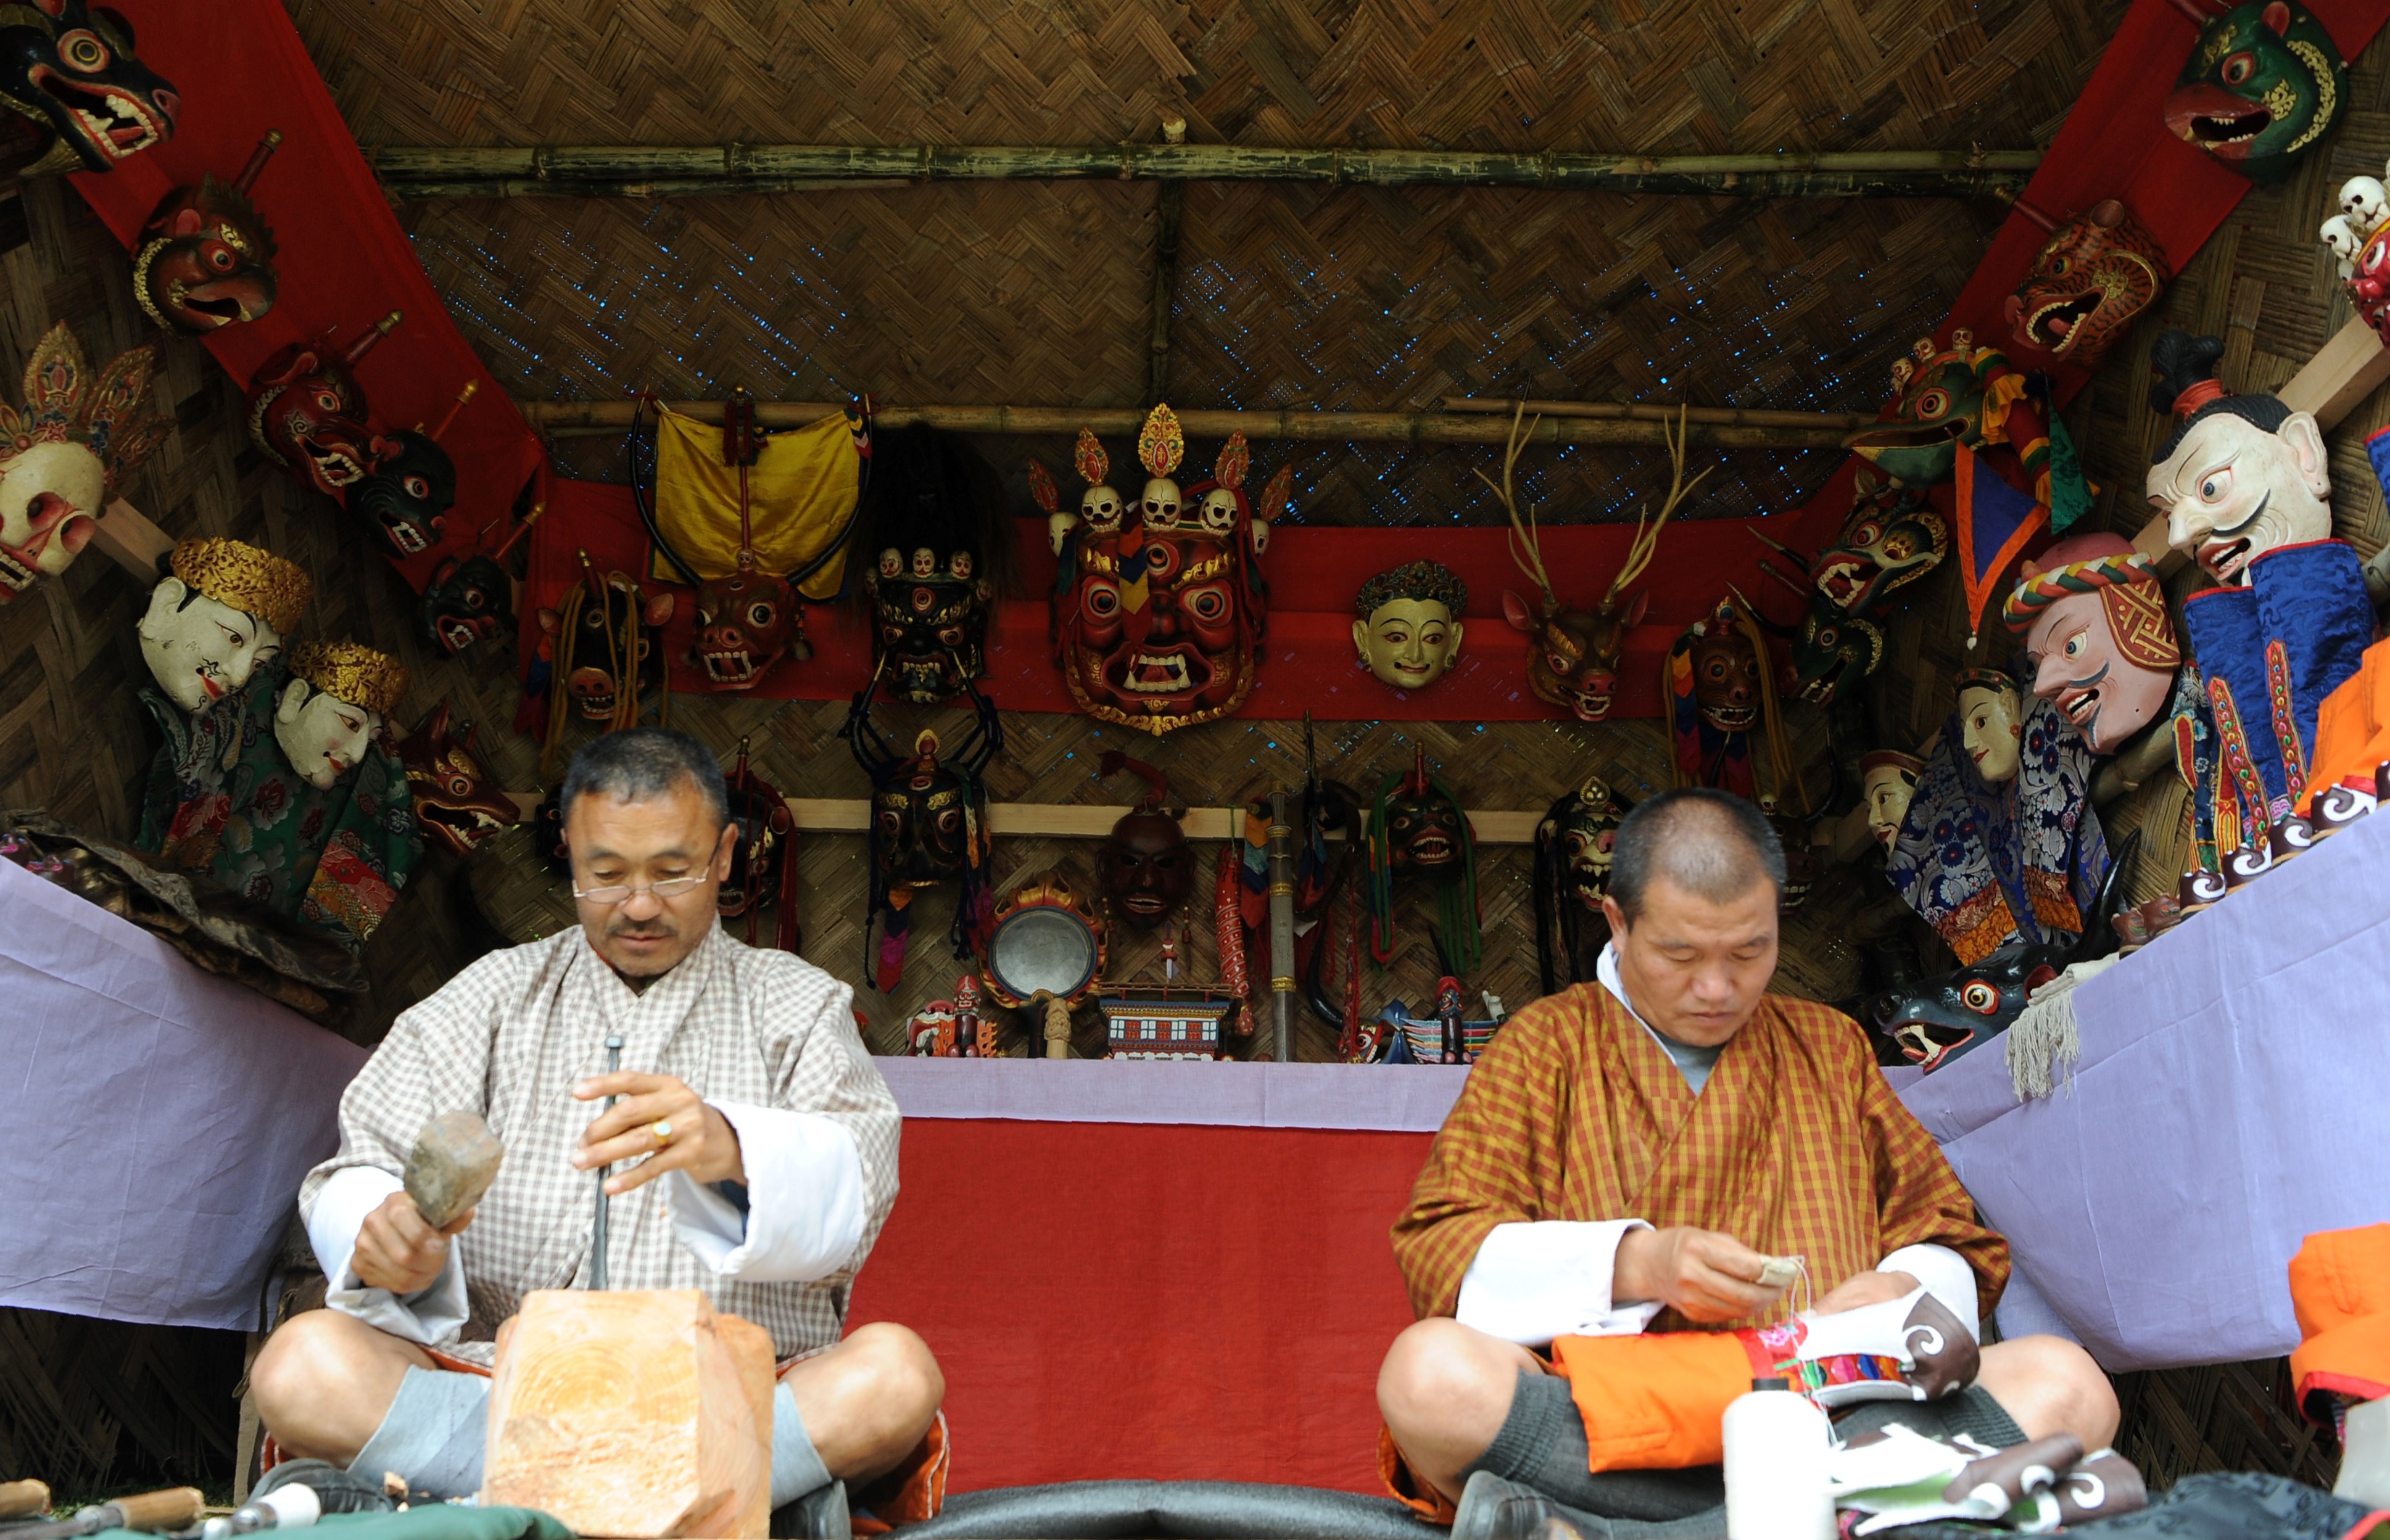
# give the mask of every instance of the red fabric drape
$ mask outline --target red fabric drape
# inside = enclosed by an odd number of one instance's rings
[[[952,1490],[1081,1480],[1149,1478],[1297,1483],[1376,1493],[1376,1370],[1394,1337],[1412,1319],[1387,1238],[1430,1143],[1427,1134],[992,1121],[911,1120],[903,1133],[902,1197],[856,1283],[849,1324],[891,1319],[920,1332],[944,1367],[954,1455]]]
[[[441,441],[459,468],[458,499],[440,547],[409,559],[401,571],[419,589],[443,552],[469,548],[478,530],[495,521],[493,542],[507,533],[502,519],[542,456],[539,442],[457,329],[413,251],[284,8],[274,0],[115,0],[135,27],[141,58],[175,84],[183,109],[173,139],[104,174],[77,173],[71,182],[127,247],[163,195],[209,173],[232,177],[267,129],[279,129],[285,140],[251,192],[279,247],[277,303],[265,317],[213,332],[206,345],[226,372],[244,386],[263,360],[288,343],[330,335],[343,344],[394,308],[405,312],[404,324],[366,356],[357,372],[379,422],[392,428],[436,425],[467,381],[479,381],[480,391]]]

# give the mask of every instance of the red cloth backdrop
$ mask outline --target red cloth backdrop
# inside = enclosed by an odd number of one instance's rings
[[[185,109],[174,140],[108,174],[72,179],[114,231],[129,242],[161,195],[209,170],[230,176],[265,129],[280,128],[286,142],[255,191],[280,245],[281,299],[263,321],[218,331],[208,346],[243,382],[264,357],[292,340],[353,336],[395,305],[408,317],[359,370],[379,418],[395,427],[436,420],[466,379],[483,387],[444,442],[460,465],[460,500],[441,551],[462,549],[502,516],[540,457],[538,443],[446,315],[282,7],[273,0],[225,0],[212,6],[120,0],[138,29],[144,58],[177,84]],[[1560,716],[1520,687],[1524,643],[1501,622],[1499,588],[1523,584],[1499,548],[1499,531],[1288,531],[1265,562],[1275,586],[1269,657],[1246,714],[1281,717],[1307,706],[1328,719],[1457,717],[1489,720]],[[2138,0],[2024,196],[2060,220],[2107,196],[2125,197],[2180,266],[2231,212],[2248,185],[2167,132],[2158,112],[2195,32],[2170,0]],[[1407,699],[1369,682],[1351,661],[1349,597],[1369,573],[1420,554],[1444,559],[1467,574],[1477,597],[1464,663],[1437,688]],[[1619,714],[1658,713],[1657,661],[1676,634],[1733,584],[1780,618],[1794,613],[1794,598],[1758,574],[1763,549],[1739,520],[1677,526],[1663,535],[1651,575],[1652,614],[1629,643]],[[1069,709],[1045,650],[1042,602],[1010,606],[996,628],[991,660],[996,700],[1012,709]],[[2037,225],[2013,213],[2000,230],[1944,325],[1969,325],[1981,340],[2007,345],[2001,306],[2044,238]],[[629,511],[619,489],[559,482],[526,610],[553,597],[538,578],[577,545],[613,546]],[[860,635],[849,623],[819,624],[814,661],[780,671],[767,691],[816,699],[847,696],[867,677]],[[1551,531],[1549,565],[1563,597],[1578,603],[1606,588],[1626,534],[1609,528]],[[1777,540],[1805,552],[1831,534],[1847,505],[1848,463],[1805,506],[1763,521]],[[2362,49],[2390,13],[2390,0],[2315,0],[2313,7],[2349,57]],[[440,552],[409,560],[402,570],[419,587]],[[2059,370],[2062,400],[2084,382],[2080,369]],[[538,632],[525,614],[526,663]],[[636,551],[614,563],[636,571]],[[686,618],[671,640],[684,648]]]
[[[1387,1238],[1426,1153],[1430,1135],[1205,1126],[913,1119],[902,1137],[902,1196],[856,1284],[849,1323],[892,1320],[919,1331],[944,1368],[955,1491],[1067,1481],[1138,1478],[1295,1483],[1376,1494],[1376,1371],[1392,1339],[1413,1319]]]
[[[277,303],[258,322],[220,328],[206,342],[217,361],[244,386],[261,362],[289,343],[329,337],[342,347],[395,307],[405,320],[365,358],[356,371],[379,425],[395,428],[436,425],[468,380],[481,389],[441,441],[459,468],[458,499],[439,548],[409,559],[401,571],[419,589],[443,551],[469,549],[480,528],[493,523],[492,543],[504,537],[508,507],[543,456],[539,441],[457,329],[408,242],[282,6],[275,0],[114,0],[135,25],[142,58],[175,85],[183,109],[173,139],[104,174],[77,173],[73,184],[127,249],[165,193],[210,172],[229,180],[269,128],[281,131],[284,141],[251,192],[279,247]]]

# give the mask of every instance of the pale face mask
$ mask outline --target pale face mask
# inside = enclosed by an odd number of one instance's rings
[[[2101,593],[2094,591],[2054,601],[2037,618],[2026,642],[2035,671],[2034,693],[2060,707],[2094,753],[2107,754],[2156,718],[2171,699],[2177,671],[2137,664],[2117,647]]]
[[[168,576],[153,588],[150,603],[137,629],[143,658],[162,691],[184,711],[196,715],[248,683],[257,665],[280,652],[283,638],[263,621],[190,590],[180,579]]]
[[[1433,600],[1394,598],[1379,607],[1366,621],[1355,621],[1353,635],[1361,661],[1374,677],[1392,687],[1407,690],[1423,687],[1442,678],[1457,661],[1463,629],[1446,605]]]
[[[313,786],[328,789],[360,762],[372,737],[381,725],[379,713],[318,690],[302,680],[293,679],[285,688],[276,710],[275,738],[293,768]]]
[[[2192,556],[2217,584],[2244,584],[2249,562],[2277,546],[2328,538],[2332,533],[2328,460],[2316,418],[2306,413],[2292,413],[2278,432],[2269,432],[2246,419],[2225,411],[2203,419],[2190,429],[2171,456],[2150,470],[2145,487],[2151,504],[2166,518],[2168,545]]]
[[[2013,779],[2019,771],[2022,730],[2018,699],[2013,693],[1972,687],[1961,692],[1960,700],[1963,748],[1972,761],[1982,780],[1996,785]]]
[[[1882,849],[1889,853],[1895,842],[1915,790],[1916,778],[1897,765],[1882,764],[1868,771],[1861,787],[1869,830]]]

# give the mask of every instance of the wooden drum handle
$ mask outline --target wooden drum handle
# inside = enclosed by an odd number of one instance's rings
[[[1046,1057],[1051,1059],[1064,1059],[1069,1058],[1072,1028],[1070,1004],[1062,998],[1050,996],[1045,1001],[1043,1031]]]

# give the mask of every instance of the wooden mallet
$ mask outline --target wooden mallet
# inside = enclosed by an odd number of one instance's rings
[[[427,1225],[442,1230],[475,1207],[494,1183],[504,1151],[481,1115],[468,1110],[436,1115],[426,1123],[406,1162],[403,1176],[405,1190]]]

